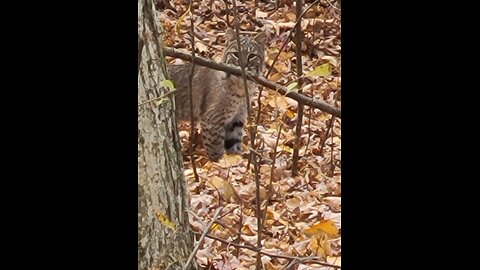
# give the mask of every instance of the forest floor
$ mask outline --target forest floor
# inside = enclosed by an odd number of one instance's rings
[[[297,116],[297,101],[283,96],[270,89],[259,87],[252,101],[254,119],[259,111],[258,97],[260,93],[260,120],[256,125],[256,150],[261,156],[259,175],[261,208],[265,216],[261,236],[261,259],[264,269],[335,269],[320,262],[341,266],[341,120],[319,110],[305,106],[300,140],[298,176],[292,176],[292,162]],[[209,162],[202,146],[195,150],[197,169],[200,181],[195,181],[191,163],[188,156],[184,165],[190,196],[190,223],[195,233],[202,234],[218,207],[224,207],[209,234],[223,241],[207,237],[197,254],[197,263],[209,269],[255,269],[257,240],[256,195],[255,173],[252,165],[247,170],[248,156],[226,156],[216,163]],[[327,102],[336,107],[341,107],[341,77],[340,6],[336,0],[304,1],[303,10],[310,8],[301,19],[301,27],[304,36],[302,42],[302,73],[307,75],[301,88],[304,94]],[[267,70],[273,68],[267,79],[297,90],[294,86],[297,79],[295,44],[289,36],[295,24],[295,1],[251,1],[236,1],[243,31],[267,31],[266,60]],[[193,17],[196,35],[196,54],[219,62],[225,42],[225,31],[232,22],[231,3],[226,10],[224,1],[215,0],[194,1]],[[189,0],[160,0],[157,7],[164,30],[164,45],[188,52],[192,49],[188,31],[190,27],[190,15],[183,16],[188,8]],[[181,126],[180,132],[186,156],[190,129],[187,124]],[[319,67],[329,67],[329,76],[312,71]],[[247,132],[244,141],[244,149],[247,154],[250,143]],[[169,62],[182,63],[179,59],[166,58]],[[288,40],[284,50],[280,52],[281,45]],[[274,59],[280,51],[279,59],[273,64]]]

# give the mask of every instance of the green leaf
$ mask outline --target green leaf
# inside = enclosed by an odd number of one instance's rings
[[[298,84],[297,82],[294,82],[292,83],[287,86],[287,92],[295,91],[297,89],[295,89]]]
[[[176,33],[180,33],[180,27],[183,22],[183,21],[187,14],[189,14],[190,10],[190,6],[189,5],[189,9],[186,10],[180,17],[175,25],[175,31]]]
[[[312,76],[325,77],[331,74],[331,67],[329,62],[328,62],[318,66],[313,70],[307,73],[305,76]]]
[[[157,107],[161,105],[162,104],[167,101],[167,98],[159,98],[161,99],[154,100],[154,102]]]
[[[163,87],[167,88],[171,91],[173,91],[175,88],[173,82],[170,80],[164,80],[160,82],[160,86]]]
[[[270,48],[269,51],[271,53],[277,53],[281,50],[278,48]]]

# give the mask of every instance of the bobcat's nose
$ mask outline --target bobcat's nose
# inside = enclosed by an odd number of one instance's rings
[[[244,68],[248,68],[248,61],[245,56],[243,58],[242,56],[241,63],[242,63]]]

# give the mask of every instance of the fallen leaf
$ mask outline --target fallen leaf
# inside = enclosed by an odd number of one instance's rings
[[[195,48],[201,53],[205,52],[209,52],[210,50],[210,48],[206,45],[200,42],[195,42]]]
[[[224,155],[221,161],[218,162],[223,164],[221,165],[229,166],[233,166],[238,164],[239,162],[243,160],[243,158],[241,155],[231,154],[228,154]]]
[[[264,18],[268,17],[268,13],[260,11],[261,10],[257,9],[256,8],[255,13],[256,18]]]
[[[287,200],[286,201],[285,205],[291,210],[295,209],[295,208],[299,207],[302,202],[299,198],[295,197]]]
[[[292,20],[290,21],[294,21],[296,20],[296,16],[295,14],[291,12],[292,13],[287,13],[286,15],[287,19]]]
[[[270,96],[268,104],[273,107],[276,108],[280,108],[285,110],[286,109],[288,105],[287,101],[286,101],[284,96],[280,95],[276,95],[271,97]]]
[[[230,182],[227,181],[217,176],[213,176],[207,182],[207,186],[209,186],[218,189],[219,191],[223,191],[223,195],[225,199],[225,200],[229,201],[231,199],[234,194],[234,190],[230,183]]]
[[[338,230],[333,220],[326,220],[318,222],[309,228],[305,229],[304,233],[308,236],[320,235],[324,233],[328,235],[331,238],[338,237]]]
[[[321,65],[316,67],[315,69],[307,73],[305,76],[312,76],[325,77],[331,74],[331,68],[330,63],[325,63]]]
[[[331,64],[336,67],[338,68],[339,67],[338,62],[336,57],[332,56],[322,56],[321,59],[328,60],[330,63]]]
[[[296,88],[298,84],[298,82],[294,82],[290,83],[287,87],[287,92],[295,92],[299,90]]]

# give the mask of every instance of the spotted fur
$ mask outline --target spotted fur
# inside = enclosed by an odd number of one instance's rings
[[[193,80],[193,110],[194,120],[200,124],[203,142],[210,160],[217,161],[225,152],[237,154],[241,153],[244,126],[247,121],[247,108],[245,92],[242,78],[209,68],[196,65]],[[168,66],[168,72],[174,83],[177,90],[175,94],[176,116],[178,121],[190,121],[190,114],[188,84],[191,64]],[[262,32],[253,37],[240,35],[241,53],[246,70],[258,74],[262,73],[264,66],[264,59],[265,33]],[[239,58],[240,54],[234,30],[228,29],[226,35],[227,44],[222,57],[223,63],[239,66]],[[247,81],[250,98],[256,86],[255,83]]]

